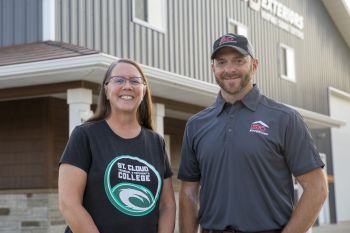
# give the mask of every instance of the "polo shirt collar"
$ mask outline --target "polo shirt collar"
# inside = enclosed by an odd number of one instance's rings
[[[220,91],[217,97],[215,105],[216,116],[219,116],[222,112],[224,109],[226,101],[223,98],[221,94],[221,91]]]
[[[261,94],[260,91],[256,85],[255,83],[253,86],[253,88],[250,92],[249,91],[245,97],[241,100],[244,105],[249,109],[252,111],[256,111],[257,108],[261,98]]]
[[[256,111],[258,105],[261,97],[261,95],[260,91],[256,85],[257,84],[254,84],[253,89],[249,92],[247,94],[241,101],[244,105],[246,107],[252,111]],[[226,101],[224,99],[221,94],[221,92],[219,92],[219,93],[216,100],[215,105],[216,114],[217,116],[221,114],[225,107],[225,105]]]

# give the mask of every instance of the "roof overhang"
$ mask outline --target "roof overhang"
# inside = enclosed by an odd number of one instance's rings
[[[322,114],[311,111],[293,106],[289,105],[286,105],[298,111],[303,117],[305,121],[311,129],[312,128],[338,128],[345,125],[346,123],[340,120],[335,119],[327,115]]]
[[[323,3],[341,34],[350,49],[350,7],[348,2],[348,4],[345,2],[349,0],[322,0]]]
[[[49,84],[62,82],[83,80],[93,82],[100,84],[107,69],[110,64],[119,58],[100,53],[97,54],[75,57],[19,64],[4,66],[0,66],[0,84],[1,88],[8,88],[24,86],[29,86],[43,84]],[[168,72],[145,65],[141,65],[149,80],[150,87],[153,95],[186,103],[195,103],[200,106],[207,106],[212,104],[219,89],[216,85]]]
[[[72,81],[83,80],[96,83],[100,83],[109,65],[118,58],[101,53],[61,59],[57,59],[4,66],[0,66],[0,88],[8,88],[28,86],[57,83]],[[214,102],[219,90],[218,86],[213,84],[201,81],[169,72],[145,65],[142,65],[143,69],[149,80],[150,87],[153,95],[163,98],[204,107],[210,105]],[[328,116],[303,109],[290,106],[301,113],[310,128],[323,128],[340,127],[346,123],[332,118]],[[169,110],[168,113],[174,116],[176,115],[184,119],[191,115],[182,111],[182,113]]]

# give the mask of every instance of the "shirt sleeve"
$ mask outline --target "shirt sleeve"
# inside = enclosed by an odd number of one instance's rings
[[[285,153],[287,162],[294,176],[298,176],[320,167],[323,168],[324,164],[321,159],[318,151],[317,150],[311,135],[301,115],[296,111],[290,118],[286,129],[285,138]]]
[[[181,151],[181,158],[178,176],[178,179],[185,181],[199,181],[201,176],[199,165],[194,148],[193,147],[194,143],[193,142],[193,136],[189,134],[191,134],[189,123],[186,126],[183,138],[182,146]]]
[[[67,144],[61,158],[59,162],[59,165],[63,163],[71,164],[72,165],[80,168],[86,172],[88,172],[90,167],[91,161],[91,153],[89,139],[82,126],[77,126],[73,131],[71,134]]]

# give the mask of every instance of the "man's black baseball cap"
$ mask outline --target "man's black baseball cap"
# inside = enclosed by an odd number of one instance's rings
[[[249,55],[253,58],[255,57],[253,48],[251,44],[248,39],[244,36],[236,34],[231,33],[227,33],[216,40],[213,45],[213,51],[211,55],[211,59],[213,60],[214,59],[217,52],[222,48],[226,47],[230,47],[236,50],[243,55]]]

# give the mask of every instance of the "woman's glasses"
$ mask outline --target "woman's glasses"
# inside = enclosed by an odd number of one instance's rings
[[[119,86],[124,86],[128,81],[131,86],[138,86],[145,83],[142,77],[133,77],[127,78],[123,76],[112,76],[105,84],[111,83],[111,84]]]

